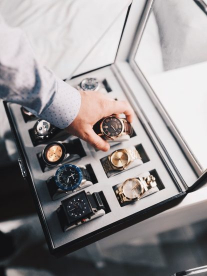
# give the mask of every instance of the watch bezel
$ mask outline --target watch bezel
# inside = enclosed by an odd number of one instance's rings
[[[42,154],[43,161],[48,165],[51,166],[56,166],[60,164],[64,159],[66,155],[66,149],[64,145],[62,143],[58,142],[51,142],[43,149]],[[58,161],[52,162],[49,161],[46,156],[48,148],[52,146],[55,146],[53,145],[57,145],[61,147],[62,151],[62,155],[60,159]]]
[[[80,84],[80,88],[84,91],[97,91],[99,89],[100,85],[99,80],[98,82],[97,78],[86,78],[82,80]],[[97,83],[97,85],[95,89],[91,89],[85,90],[82,85],[83,85],[83,82],[85,82],[90,79],[91,79],[92,79],[96,81]]]
[[[124,129],[124,125],[123,121],[119,118],[116,118],[118,117],[111,115],[113,116],[108,116],[104,118],[103,119],[100,124],[100,126],[101,134],[108,138],[109,139],[114,140],[119,137],[122,136]],[[119,134],[116,136],[110,136],[105,133],[103,129],[103,125],[104,121],[108,118],[115,118],[120,121],[121,125],[122,125],[122,129],[120,133],[121,134]]]
[[[83,179],[83,175],[81,170],[78,166],[71,164],[65,164],[61,166],[57,169],[57,170],[54,176],[54,180],[56,184],[58,187],[59,188],[64,191],[73,191],[80,186],[81,183]],[[72,188],[70,187],[66,188],[64,185],[59,182],[58,177],[59,173],[65,168],[67,168],[68,167],[72,167],[76,169],[79,175],[79,179],[77,184],[75,184]]]

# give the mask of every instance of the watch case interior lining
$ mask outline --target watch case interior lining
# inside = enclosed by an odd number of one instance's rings
[[[54,174],[56,170],[55,168],[43,174],[37,157],[37,153],[41,152],[45,145],[38,145],[34,147],[29,135],[29,131],[33,126],[35,122],[29,122],[25,123],[19,105],[11,104],[10,107],[12,118],[17,130],[22,149],[24,153],[38,197],[40,203],[44,214],[47,226],[55,249],[68,244],[73,243],[78,239],[96,231],[109,226],[139,212],[176,196],[181,192],[171,176],[168,170],[160,156],[156,150],[138,117],[136,116],[132,125],[137,135],[126,141],[121,144],[121,148],[127,148],[135,145],[142,144],[148,155],[149,161],[140,166],[108,179],[99,160],[107,155],[105,152],[97,151],[90,145],[83,141],[82,143],[87,155],[81,159],[74,162],[75,165],[90,164],[94,170],[98,183],[87,188],[86,191],[91,193],[102,191],[108,203],[111,212],[96,220],[71,230],[66,233],[63,233],[58,219],[56,211],[60,205],[60,200],[52,201],[47,188],[46,180]],[[135,205],[130,205],[126,208],[122,208],[118,202],[113,191],[114,184],[122,182],[127,179],[145,172],[149,172],[155,169],[162,180],[164,184],[165,188],[154,194],[140,201]],[[111,85],[113,92],[109,93],[110,97],[120,100],[126,100],[125,94],[114,74],[110,66],[109,66],[79,77],[67,82],[71,84],[76,83],[80,83],[83,78],[90,77],[94,77],[99,79],[104,77]],[[111,154],[115,150],[120,148],[120,144],[114,146],[107,154]],[[75,139],[75,137],[69,137],[66,141],[69,139]]]

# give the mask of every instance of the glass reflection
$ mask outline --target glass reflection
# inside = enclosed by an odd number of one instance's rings
[[[203,168],[207,168],[207,149],[206,145],[207,129],[206,118],[207,120],[207,86],[206,82],[207,70],[207,16],[198,6],[193,0],[155,0],[142,38],[135,57],[135,61],[165,108],[184,139],[200,163]]]

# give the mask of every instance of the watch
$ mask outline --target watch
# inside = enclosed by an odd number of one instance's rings
[[[64,191],[73,191],[77,189],[80,185],[85,183],[87,181],[91,181],[91,178],[85,166],[78,166],[71,164],[66,164],[61,166],[60,166],[57,170],[54,177],[55,184],[56,184],[58,188]]]
[[[55,200],[63,197],[74,192],[76,192],[82,189],[84,189],[92,185],[93,185],[93,183],[90,175],[85,166],[78,166],[71,164],[64,164],[59,167],[56,172],[54,176],[50,177],[47,181],[47,184],[50,195],[53,200]]]
[[[73,227],[80,225],[90,220],[104,215],[105,213],[105,208],[99,193],[96,192],[92,194],[82,191],[62,201],[60,206],[57,211],[58,216],[62,227],[63,231],[67,231]]]
[[[95,78],[87,78],[83,79],[79,85],[76,87],[80,90],[87,91],[95,91],[99,90],[100,86],[100,85],[99,81]]]
[[[104,118],[95,124],[93,128],[96,133],[103,138],[107,140],[114,140],[119,137],[124,135],[128,135],[131,136],[133,132],[133,130],[131,124],[125,119],[121,118],[121,119],[116,117],[112,115]]]
[[[137,159],[141,159],[141,157],[135,147],[134,148],[124,149],[120,149],[115,151],[107,157],[103,163],[103,167],[106,173],[110,172],[111,171],[121,171],[127,169],[127,168],[133,161]]]
[[[157,185],[155,177],[152,175],[150,175],[146,177],[140,177],[127,179],[124,183],[120,185],[116,191],[116,195],[118,199],[121,204],[125,204],[133,202],[138,200],[142,198],[146,192],[152,188],[158,187],[157,186]]]
[[[41,158],[46,166],[48,167],[52,167],[56,166],[60,164],[64,161],[69,160],[68,159],[76,154],[78,158],[74,158],[76,159],[80,158],[85,155],[85,152],[81,143],[79,139],[73,139],[75,140],[71,140],[67,143],[63,143],[59,141],[57,142],[52,142],[48,143],[46,147],[43,150],[41,154]]]
[[[62,130],[54,126],[47,121],[45,120],[39,119],[35,124],[33,128],[33,137],[35,141],[43,141],[51,139],[53,137]]]

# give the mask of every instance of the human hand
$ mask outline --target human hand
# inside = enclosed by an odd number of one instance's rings
[[[120,114],[125,113],[127,121],[132,122],[134,113],[131,107],[127,101],[116,101],[109,97],[104,95],[99,92],[91,91],[80,91],[81,97],[81,106],[78,114],[74,121],[69,125],[66,129],[69,133],[78,137],[84,140],[96,148],[103,151],[108,151],[110,147],[109,143],[96,134],[93,129],[94,124],[103,118],[109,116],[113,114]]]

